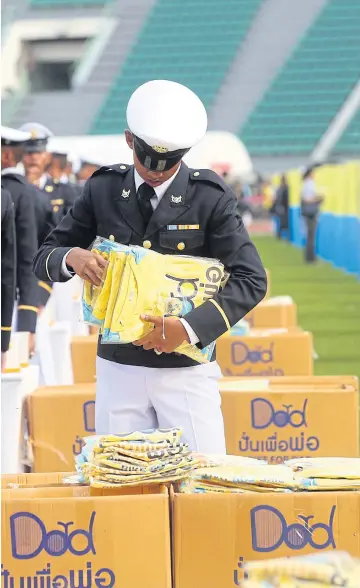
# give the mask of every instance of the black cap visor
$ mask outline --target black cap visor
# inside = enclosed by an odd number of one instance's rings
[[[159,152],[151,147],[144,141],[133,134],[134,144],[134,149],[138,159],[143,166],[152,171],[166,171],[174,167],[184,156],[188,152],[190,148],[176,150],[176,151]]]
[[[14,148],[17,147],[22,147],[26,144],[25,143],[24,141],[15,141],[7,139],[2,137],[1,140],[1,146],[6,147]]]
[[[27,141],[24,145],[24,149],[25,153],[40,153],[46,151],[47,143],[47,139],[34,139]]]

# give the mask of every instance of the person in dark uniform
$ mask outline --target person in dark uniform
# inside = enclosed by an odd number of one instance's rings
[[[84,186],[86,182],[101,166],[93,161],[81,159],[80,163],[80,167],[76,174],[77,179],[80,186]]]
[[[77,197],[81,194],[82,188],[77,184],[70,181],[69,177],[66,171],[68,168],[69,163],[68,158],[68,154],[64,152],[54,151],[50,152],[51,157],[51,161],[47,171],[48,174],[52,179],[55,185],[59,183],[69,186],[73,190]]]
[[[1,142],[2,146],[1,161],[2,170],[1,174],[2,186],[10,192],[14,207],[16,235],[16,247],[17,269],[16,279],[17,299],[17,331],[30,332],[29,345],[30,353],[33,353],[35,342],[35,335],[38,307],[38,288],[37,281],[32,268],[32,262],[38,247],[36,228],[34,196],[35,190],[18,171],[17,166],[21,160],[24,143],[30,134],[1,126]]]
[[[34,186],[32,186],[34,191],[33,195],[35,207],[36,224],[38,247],[39,247],[44,243],[46,238],[55,227],[56,226],[51,205],[45,193]],[[52,286],[53,288],[52,282],[40,280],[38,283],[38,302],[39,306],[38,313],[40,313],[45,306],[52,292]]]
[[[99,337],[97,364],[96,428],[98,434],[161,427],[181,426],[184,438],[193,450],[211,453],[225,453],[225,441],[218,386],[220,371],[215,360],[202,365],[173,351],[185,341],[203,348],[218,338],[243,317],[263,298],[266,292],[266,274],[258,254],[237,212],[235,195],[217,174],[210,170],[189,169],[182,161],[183,155],[205,135],[207,124],[206,111],[201,101],[191,90],[175,82],[156,80],[140,86],[131,97],[127,109],[126,141],[133,151],[134,165],[117,164],[99,169],[87,182],[80,198],[40,249],[34,261],[34,268],[38,278],[62,282],[70,279],[74,273],[96,285],[100,284],[106,263],[101,256],[88,250],[96,236],[113,237],[117,242],[141,246],[163,254],[199,256],[220,259],[230,274],[227,284],[219,294],[182,317],[142,317],[155,326],[149,335],[129,345],[102,345]]]
[[[12,321],[15,298],[16,278],[16,257],[15,228],[14,205],[9,191],[1,186],[1,371],[5,369],[6,353],[9,348],[10,342]]]
[[[319,216],[323,199],[323,195],[320,194],[314,178],[314,168],[311,167],[304,172],[301,193],[301,214],[304,219],[306,228],[306,242],[304,251],[305,263],[315,263],[317,259],[316,256],[316,235]]]
[[[288,241],[290,237],[289,232],[289,189],[286,177],[287,176],[283,175],[279,186],[276,191],[275,199],[271,208],[270,207],[270,211],[273,215],[277,217],[277,226],[276,230],[277,238],[280,239],[283,231],[286,231]]]
[[[70,209],[73,205],[78,194],[71,186],[60,182],[60,179],[53,180],[48,172],[49,167],[51,164],[51,155],[47,150],[47,146],[48,140],[52,135],[51,131],[44,126],[38,123],[27,123],[19,127],[21,131],[30,132],[31,138],[26,142],[23,162],[27,179],[46,194],[52,207],[54,222],[56,226]]]

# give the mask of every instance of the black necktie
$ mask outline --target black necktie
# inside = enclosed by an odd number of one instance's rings
[[[156,195],[154,189],[145,182],[138,188],[138,199],[140,211],[143,217],[145,225],[147,226],[153,213],[153,208],[151,204],[150,200]]]

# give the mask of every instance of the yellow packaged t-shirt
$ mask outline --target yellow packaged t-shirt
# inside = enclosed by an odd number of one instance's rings
[[[98,288],[94,288],[89,284],[85,284],[83,299],[83,314],[85,321],[101,327],[103,343],[131,343],[149,334],[154,326],[141,320],[141,315],[168,316],[177,316],[182,317],[192,310],[215,296],[226,283],[228,276],[224,270],[224,266],[218,260],[185,256],[163,255],[137,246],[124,246],[102,238],[96,238],[93,249],[110,261],[103,284]],[[175,351],[189,357],[200,363],[206,363],[211,359],[215,342],[202,349],[185,342]]]
[[[183,316],[215,295],[219,291],[224,274],[223,264],[214,260],[181,256],[165,256],[152,252],[147,251],[143,254],[134,256],[131,254],[126,257],[125,265],[112,314],[111,327],[107,319],[103,337],[104,342],[127,343],[135,341],[147,335],[154,328],[141,320],[141,315],[145,314],[157,316]],[[192,358],[201,363],[208,361],[211,357],[214,345],[210,346],[205,351],[184,342],[176,351]]]

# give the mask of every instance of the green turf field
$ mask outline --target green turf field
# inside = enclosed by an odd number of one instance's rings
[[[314,373],[318,375],[357,375],[360,379],[360,281],[334,268],[329,264],[321,261],[313,265],[306,265],[303,261],[303,251],[273,237],[257,237],[253,239],[258,249],[265,267],[270,270],[271,288],[270,292],[271,296],[290,295],[297,305],[299,325],[313,333],[315,350],[319,357],[315,362]]]

